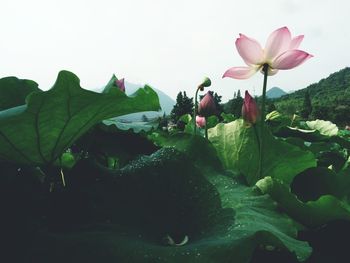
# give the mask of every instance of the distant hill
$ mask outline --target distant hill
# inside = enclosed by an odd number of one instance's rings
[[[159,116],[163,116],[164,112],[168,115],[169,115],[172,109],[175,104],[175,101],[170,97],[162,91],[153,87],[151,88],[156,91],[159,97],[160,103],[162,110],[158,112],[143,112],[130,114],[119,117],[117,118],[121,120],[132,121],[139,121],[141,120],[143,115],[150,119],[155,118]],[[142,87],[143,87],[143,85],[135,84],[127,82],[125,82],[126,92],[127,95],[133,94],[138,89]]]
[[[282,96],[288,94],[285,91],[278,87],[274,87],[270,89],[266,92],[267,99],[268,98],[272,99],[279,98]]]
[[[310,118],[318,118],[332,121],[341,124],[350,124],[350,66],[343,69],[331,74],[326,78],[322,79],[318,82],[310,85],[305,88],[296,91],[273,100],[274,103],[278,111],[289,114],[302,110],[305,94],[307,91],[309,93],[313,110]]]

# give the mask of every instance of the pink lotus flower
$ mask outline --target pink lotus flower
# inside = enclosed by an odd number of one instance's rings
[[[202,128],[204,128],[206,124],[206,120],[205,117],[197,116],[196,117],[196,123],[197,127]]]
[[[251,96],[248,91],[245,91],[245,96],[244,101],[242,107],[242,116],[245,121],[251,124],[255,124],[258,118],[259,114],[259,110],[257,105],[255,101]]]
[[[303,34],[292,38],[289,29],[286,27],[282,27],[271,33],[267,41],[264,50],[257,41],[242,34],[240,36],[235,42],[238,52],[248,66],[249,67],[233,67],[229,69],[224,73],[223,77],[229,77],[237,79],[246,79],[250,77],[258,71],[262,69],[266,63],[268,66],[268,75],[274,75],[280,70],[284,70],[291,69],[298,66],[313,56],[299,49],[298,48],[304,37]]]
[[[211,93],[210,94],[209,90],[199,103],[198,112],[200,116],[208,117],[212,115],[216,114],[216,107],[214,99]]]
[[[124,78],[123,78],[119,80],[118,79],[115,81],[115,85],[123,92],[125,92],[125,89]]]

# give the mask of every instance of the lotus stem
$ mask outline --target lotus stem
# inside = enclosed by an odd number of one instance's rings
[[[196,117],[198,105],[198,101],[197,98],[199,90],[203,90],[203,86],[201,85],[199,85],[196,90],[194,100],[195,102],[193,114],[193,119],[194,131],[194,135],[196,135]]]
[[[207,123],[207,119],[205,116],[205,138],[208,139],[208,132]]]
[[[265,110],[266,98],[267,78],[268,74],[269,66],[268,64],[264,64],[263,67],[264,76],[263,89],[262,95],[261,112],[260,131],[260,145],[259,149],[260,153],[259,156],[260,156],[259,161],[259,177],[261,180],[262,176],[263,160],[264,160],[263,156],[264,152],[263,147],[264,149],[264,141],[263,134],[264,126],[266,115]]]

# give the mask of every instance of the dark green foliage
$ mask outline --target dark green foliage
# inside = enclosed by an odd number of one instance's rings
[[[277,110],[285,114],[291,115],[295,113],[299,113],[306,118],[305,116],[321,119],[328,120],[340,125],[346,125],[350,123],[350,68],[348,67],[332,74],[326,78],[321,80],[317,83],[312,84],[305,88],[284,96],[278,99],[274,100]],[[306,97],[306,91],[308,91],[310,99],[312,103],[307,102],[308,105],[305,105]],[[311,115],[310,114],[310,108],[312,108]]]
[[[182,93],[183,92],[179,92],[177,96],[176,103],[173,108],[171,112],[171,119],[176,123],[179,119],[182,116],[186,114],[193,114],[193,106],[194,108],[193,98],[191,98],[187,97],[187,95],[185,91]]]
[[[160,128],[167,127],[168,125],[168,116],[166,116],[165,112],[161,118],[160,118],[159,122],[159,126]]]
[[[337,106],[336,106],[334,110],[334,115],[332,119],[333,119],[335,123],[346,124],[350,124],[350,104],[342,104]],[[348,102],[350,103],[350,101]]]
[[[274,103],[270,101],[267,101],[267,113],[269,113],[276,110],[276,107]]]
[[[304,98],[303,106],[300,112],[300,116],[305,119],[308,119],[310,114],[311,114],[312,110],[312,105],[310,97],[308,90],[306,90]]]
[[[237,94],[233,94],[235,95],[233,99],[229,100],[227,103],[223,104],[223,111],[226,113],[233,114],[236,118],[240,118],[242,113],[243,98],[241,96],[240,90],[238,90]]]
[[[329,106],[324,106],[316,105],[313,107],[312,116],[310,116],[314,119],[323,119],[327,120],[330,119],[330,115],[331,109]]]
[[[239,88],[235,97],[237,98],[241,98],[241,96],[242,98],[241,93]]]

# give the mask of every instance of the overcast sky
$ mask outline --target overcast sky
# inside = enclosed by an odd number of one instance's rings
[[[315,56],[294,70],[282,71],[268,79],[268,87],[277,86],[287,91],[303,88],[350,64],[350,38],[349,15],[350,5],[348,0],[246,0],[242,1],[226,0],[94,0],[0,0],[0,77],[13,76],[32,79],[39,83],[40,88],[47,89],[53,85],[59,71],[63,69],[70,70],[79,76],[82,87],[92,89],[100,87],[107,83],[113,73],[133,83],[147,83],[165,92],[174,98],[180,90],[186,90],[191,96],[205,75],[210,77],[213,84],[211,88],[223,96],[226,101],[233,96],[234,91],[247,89],[256,95],[261,94],[263,77],[260,73],[248,80],[221,79],[223,74],[229,67],[245,65],[235,49],[234,42],[240,32],[258,40],[264,46],[268,35],[274,30],[282,26],[288,26],[293,35],[305,34],[305,38],[300,48]]]

